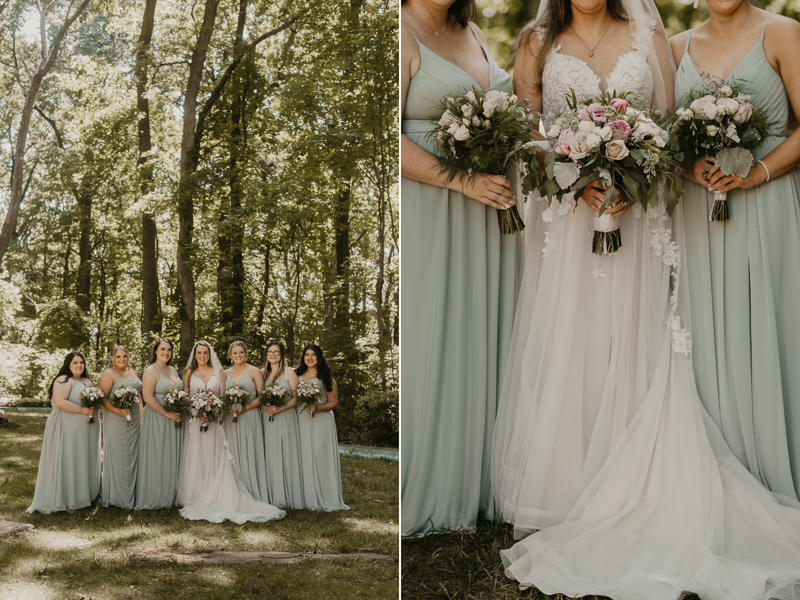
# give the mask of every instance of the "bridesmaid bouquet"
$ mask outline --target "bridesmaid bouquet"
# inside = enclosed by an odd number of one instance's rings
[[[189,394],[183,390],[172,389],[165,395],[164,402],[164,407],[170,412],[175,412],[184,416],[188,416],[188,412],[191,405],[191,400]],[[182,421],[175,422],[175,429],[182,429]]]
[[[299,380],[297,388],[297,397],[304,405],[299,412],[302,412],[310,404],[321,404],[322,390],[313,380]],[[311,412],[311,416],[314,417],[315,413]]]
[[[103,402],[105,395],[99,387],[91,386],[85,386],[80,393],[80,399],[83,406],[88,408],[92,408],[98,410],[103,407]],[[90,424],[96,423],[92,414],[86,422]]]
[[[751,97],[743,93],[745,88],[741,81],[731,79],[726,82],[711,80],[700,89],[693,89],[677,103],[677,107],[670,115],[671,132],[675,139],[676,158],[680,161],[686,159],[693,162],[704,156],[715,155],[717,167],[727,176],[734,175],[745,178],[753,165],[753,152],[758,148],[769,133],[769,127],[766,114],[750,103]],[[709,221],[724,221],[729,219],[727,200],[727,192],[715,193]]]
[[[276,383],[269,386],[265,386],[261,396],[265,401],[265,406],[272,406],[281,407],[286,405],[291,395],[288,391]],[[274,415],[269,415],[269,420],[270,422],[274,421]]]
[[[457,178],[464,183],[480,173],[505,176],[510,168],[517,160],[524,159],[533,152],[529,143],[531,129],[538,121],[538,116],[517,103],[517,96],[496,90],[484,92],[474,86],[472,90],[461,96],[444,98],[440,105],[439,116],[429,121],[436,126],[428,135],[435,139],[439,153],[438,160],[440,172],[446,174],[448,183]],[[508,209],[497,211],[501,234],[512,234],[525,229],[515,205]]]
[[[190,412],[192,417],[192,421],[200,418],[202,422],[200,430],[204,433],[208,431],[209,424],[213,422],[221,423],[223,416],[223,403],[218,396],[209,390],[203,390],[192,395]]]
[[[579,198],[589,183],[594,182],[606,187],[606,200],[594,220],[593,253],[601,255],[615,253],[621,246],[619,223],[604,213],[616,200],[621,189],[626,200],[638,203],[645,209],[658,203],[659,180],[664,178],[667,190],[665,200],[667,211],[670,215],[682,192],[679,178],[676,172],[677,163],[671,150],[667,148],[670,134],[655,122],[661,115],[656,111],[644,111],[633,108],[628,100],[630,93],[617,94],[608,92],[585,103],[578,103],[573,89],[572,96],[567,96],[568,110],[558,115],[547,136],[556,140],[553,148],[544,156],[545,172],[542,176],[532,169],[527,175],[523,185],[524,194],[536,190],[544,197],[561,200],[568,192]]]
[[[117,389],[109,400],[110,403],[113,407],[129,411],[135,402],[138,402],[139,394],[138,390],[135,388],[130,386],[126,386]],[[133,425],[130,414],[126,414],[127,427],[133,427]]]
[[[250,398],[249,393],[238,385],[234,385],[233,387],[226,389],[226,390],[223,396],[223,405],[225,409],[229,408],[238,413],[242,411],[243,407],[243,401],[248,404]],[[234,413],[232,420],[233,424],[238,422],[238,415]]]

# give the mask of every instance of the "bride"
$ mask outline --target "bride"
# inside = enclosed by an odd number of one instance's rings
[[[616,254],[600,257],[591,254],[592,217],[602,199],[596,187],[549,208],[534,195],[527,204],[524,271],[511,350],[495,430],[493,448],[493,490],[504,519],[513,523],[518,537],[540,529],[501,553],[508,576],[548,594],[607,595],[616,599],[675,600],[687,589],[707,600],[800,598],[800,505],[771,494],[736,460],[701,404],[695,388],[689,355],[691,342],[676,313],[679,254],[663,204],[645,211],[622,200],[615,208],[624,244]],[[566,108],[565,94],[572,88],[581,101],[607,90],[632,91],[642,103],[663,110],[672,103],[673,60],[653,0],[542,0],[535,23],[521,33],[515,73],[515,90],[520,98],[540,103],[547,128],[555,113]]]
[[[218,523],[226,519],[240,524],[249,521],[265,521],[284,518],[285,512],[274,506],[254,499],[237,476],[234,460],[230,452],[223,424],[210,424],[207,432],[201,432],[201,423],[198,419],[190,421],[184,442],[181,467],[178,483],[177,502],[184,507],[179,512],[185,518],[192,520],[205,520]],[[224,392],[226,375],[212,347],[206,341],[199,341],[194,345],[183,375],[184,388],[193,394],[207,389],[220,396]]]

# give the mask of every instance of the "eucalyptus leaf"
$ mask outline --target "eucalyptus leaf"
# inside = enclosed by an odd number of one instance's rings
[[[753,163],[753,154],[747,149],[739,147],[733,148],[724,148],[719,154],[717,158],[716,164],[724,174],[729,176],[734,175],[744,178],[748,175]]]

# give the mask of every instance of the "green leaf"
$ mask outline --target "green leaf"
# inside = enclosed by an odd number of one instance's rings
[[[580,177],[580,169],[577,164],[570,162],[559,162],[554,165],[553,171],[555,179],[561,189],[569,189],[575,181]]]
[[[741,147],[725,148],[718,154],[716,164],[725,175],[735,175],[743,178],[747,176],[753,163],[753,154],[748,150]]]

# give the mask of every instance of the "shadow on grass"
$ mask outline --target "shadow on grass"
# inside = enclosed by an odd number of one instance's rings
[[[175,508],[150,511],[138,511],[116,508],[87,508],[72,514],[27,514],[25,510],[33,497],[45,417],[27,414],[14,416],[22,428],[0,431],[0,444],[4,455],[0,462],[0,519],[34,524],[36,531],[4,539],[0,547],[0,600],[22,597],[63,599],[81,593],[97,598],[231,598],[354,598],[397,598],[398,577],[399,468],[396,461],[346,456],[341,459],[344,498],[352,510],[334,513],[288,510],[285,519],[266,523],[223,524],[183,520]],[[136,546],[155,546],[177,552],[205,552],[213,550],[342,553],[367,551],[395,557],[395,562],[359,560],[333,563],[316,561],[294,565],[180,565],[172,561],[143,560],[134,553]]]
[[[518,598],[534,600],[567,600],[567,596],[560,594],[549,596],[534,588],[520,590],[515,580],[506,577],[499,552],[514,545],[513,528],[510,524],[479,521],[474,533],[450,533],[402,540],[402,598],[407,599],[439,598],[481,600],[500,600]],[[583,600],[610,600],[600,596],[585,596]],[[685,596],[681,600],[700,600],[695,594]]]

